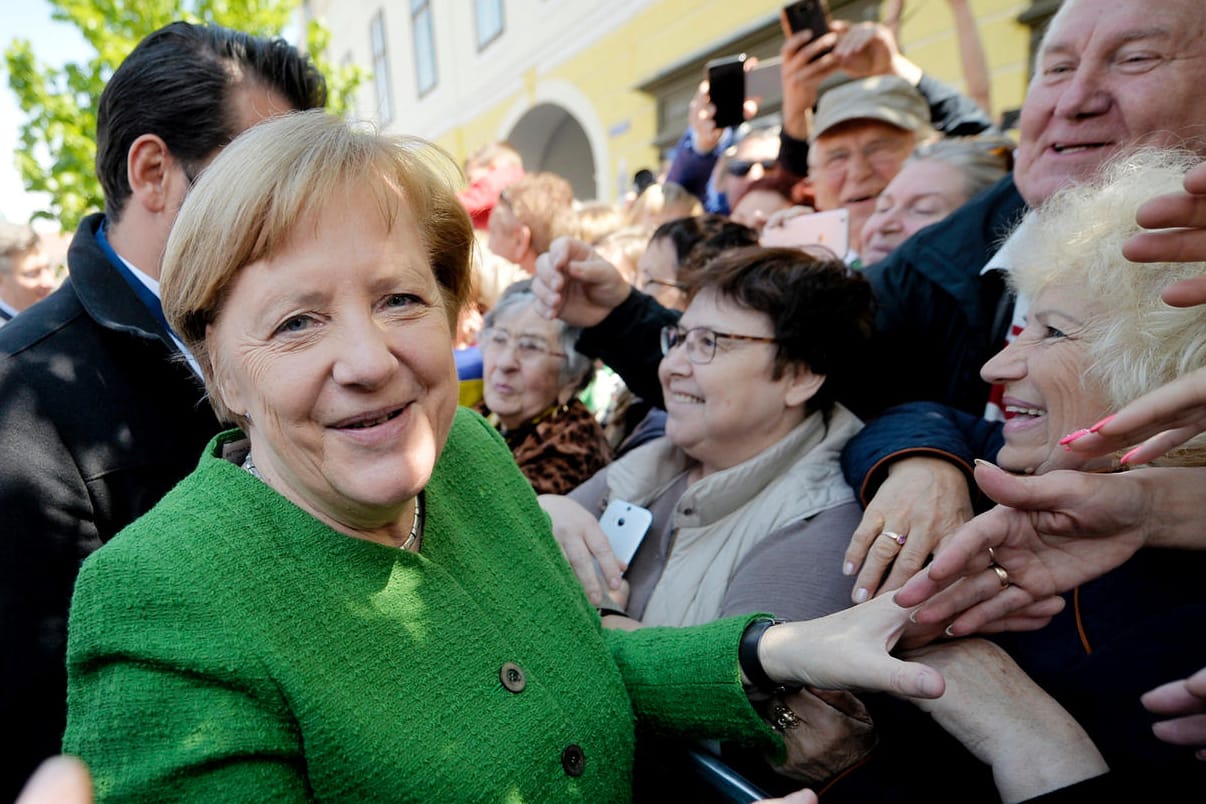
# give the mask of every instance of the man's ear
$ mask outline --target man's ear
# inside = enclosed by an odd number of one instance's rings
[[[808,367],[801,365],[787,367],[787,386],[785,390],[785,406],[790,407],[803,406],[816,395],[827,379],[826,375],[813,373]]]
[[[152,134],[143,134],[132,143],[127,156],[127,171],[133,199],[150,213],[164,212],[170,193],[170,183],[180,180],[180,174],[171,169],[176,163],[165,143],[159,136]]]
[[[527,225],[518,224],[516,236],[518,241],[519,247],[518,252],[522,254],[526,253],[531,248],[532,236],[531,230]]]

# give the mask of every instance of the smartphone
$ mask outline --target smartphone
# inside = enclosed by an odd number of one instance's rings
[[[799,215],[789,219],[781,224],[764,228],[759,240],[760,246],[798,248],[821,247],[833,253],[837,259],[844,259],[849,249],[849,213],[845,208],[833,210]]]
[[[620,561],[626,564],[630,562],[652,523],[653,517],[651,512],[647,509],[622,500],[613,499],[608,504],[599,520],[600,527],[608,537],[613,552]]]
[[[718,129],[739,125],[744,121],[745,81],[745,71],[744,66],[747,56],[743,54],[715,59],[707,63],[707,70],[710,99],[716,110],[713,120]]]
[[[785,32],[788,36],[806,29],[811,31],[814,40],[829,32],[829,13],[827,0],[798,0],[784,6],[782,12],[787,29]],[[815,61],[831,50],[825,50],[815,56],[811,61]]]

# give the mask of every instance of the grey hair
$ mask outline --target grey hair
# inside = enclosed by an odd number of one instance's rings
[[[576,350],[575,345],[582,330],[557,319],[559,331],[558,342],[558,349],[567,356],[560,370],[560,384],[562,388],[573,386],[576,393],[584,388],[593,378],[593,361]],[[483,328],[490,328],[501,318],[506,318],[537,305],[538,300],[532,291],[525,289],[505,291],[497,303],[484,315]]]
[[[1009,138],[1002,136],[975,136],[973,137],[947,138],[919,145],[907,161],[906,165],[920,162],[933,161],[949,165],[959,170],[964,182],[964,190],[968,199],[995,184],[1012,169],[1012,154],[1016,146]]]
[[[27,224],[19,224],[0,221],[0,273],[7,273],[11,270],[12,262],[10,258],[22,255],[34,249],[40,243],[40,236],[34,228]]]
[[[1134,219],[1139,205],[1157,196],[1180,191],[1185,174],[1202,160],[1200,156],[1185,150],[1147,148],[1124,154],[1107,165],[1096,179],[1060,190],[1029,216],[1016,251],[1020,259],[1009,274],[1013,288],[1032,299],[1049,286],[1072,287],[1095,308],[1084,333],[1090,363],[1082,382],[1101,389],[1111,409],[1119,408],[1185,374],[1206,366],[1206,306],[1175,308],[1163,303],[1159,294],[1171,283],[1206,273],[1205,262],[1134,263],[1122,256],[1121,247],[1128,238],[1142,231]],[[1164,464],[1206,465],[1206,437],[1199,436],[1168,456]]]

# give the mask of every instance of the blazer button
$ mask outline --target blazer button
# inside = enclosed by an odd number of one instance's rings
[[[500,679],[505,688],[513,693],[520,693],[526,688],[526,679],[523,671],[517,664],[510,662],[503,664],[499,671]]]
[[[568,776],[573,777],[581,776],[584,771],[585,756],[582,750],[577,744],[571,744],[564,749],[561,756],[561,760],[564,770]]]

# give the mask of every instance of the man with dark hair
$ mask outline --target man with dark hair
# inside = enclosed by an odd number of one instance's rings
[[[78,565],[86,556],[149,508],[194,467],[202,447],[220,429],[187,353],[165,322],[158,298],[159,262],[173,221],[196,174],[237,134],[268,116],[326,105],[326,83],[311,62],[283,40],[266,40],[217,26],[175,22],[147,36],[117,69],[99,99],[96,169],[105,193],[105,212],[83,219],[68,253],[69,278],[60,289],[0,331],[0,598],[0,720],[11,737],[0,777],[0,799],[12,800],[39,760],[58,751],[65,722],[65,650],[67,613]]]

